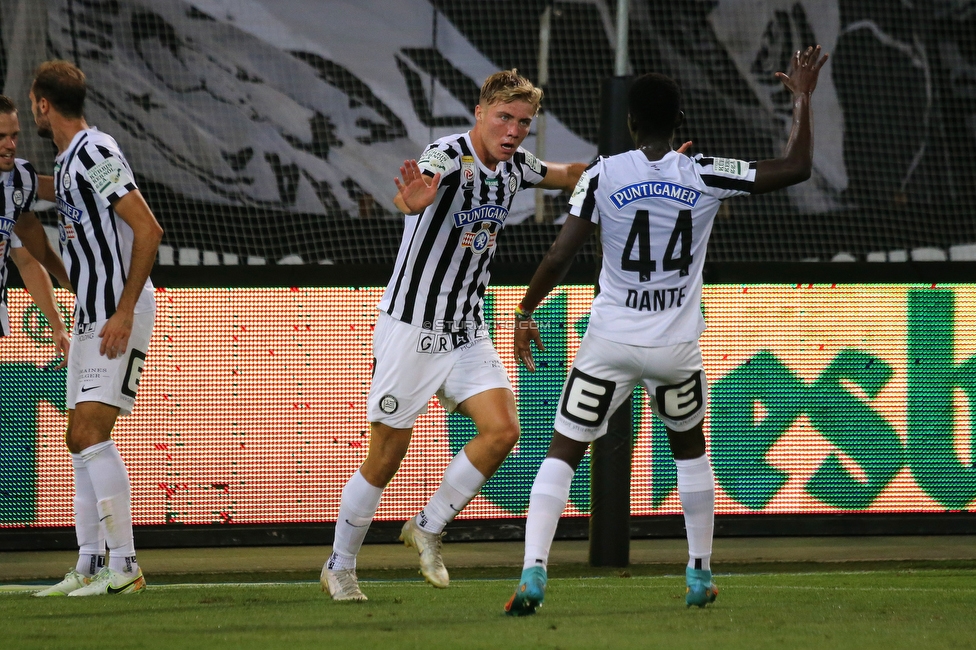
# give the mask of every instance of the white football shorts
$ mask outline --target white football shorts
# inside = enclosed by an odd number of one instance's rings
[[[79,402],[95,401],[119,407],[121,415],[128,415],[132,410],[144,366],[154,322],[154,311],[134,315],[132,330],[125,353],[112,360],[100,353],[101,338],[98,334],[107,321],[75,325],[69,353],[66,399],[68,409],[74,409]]]
[[[494,388],[513,390],[507,372],[486,330],[451,333],[435,332],[402,322],[381,311],[374,330],[373,343],[374,369],[367,404],[368,420],[399,429],[412,428],[417,417],[426,412],[431,397],[435,395],[446,410],[452,412],[468,398]]]
[[[581,343],[561,394],[554,429],[566,437],[582,442],[590,442],[606,434],[608,418],[631,394],[638,381],[646,390],[651,409],[672,431],[685,431],[697,425],[705,416],[708,391],[698,340],[665,347],[640,347],[609,341],[587,332]]]

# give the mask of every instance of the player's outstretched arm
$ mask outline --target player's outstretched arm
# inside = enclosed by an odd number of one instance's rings
[[[596,229],[596,223],[571,215],[569,215],[559,234],[535,272],[516,313],[516,320],[514,334],[514,348],[516,359],[530,371],[535,371],[535,366],[531,346],[533,342],[539,350],[544,350],[539,329],[530,316],[533,311],[551,291],[566,275],[576,255]]]
[[[812,94],[816,87],[820,71],[828,57],[825,53],[822,57],[820,45],[795,53],[792,59],[790,75],[778,71],[775,75],[793,95],[793,121],[789,139],[782,157],[758,162],[752,194],[760,194],[776,190],[807,180],[811,175],[813,156],[813,135]]]
[[[70,344],[70,339],[58,308],[50,277],[44,267],[25,247],[12,248],[10,255],[17,267],[26,288],[35,303],[47,319],[52,329],[52,339],[61,359],[57,368],[62,368],[66,365]]]
[[[21,239],[25,247],[32,257],[42,265],[52,275],[56,278],[60,286],[73,292],[72,287],[61,257],[53,248],[49,241],[42,225],[34,214],[26,212],[21,214],[16,223],[14,229],[15,234]]]
[[[584,163],[560,163],[544,162],[547,172],[545,177],[535,186],[544,189],[556,189],[561,190],[572,194],[581,175],[588,165]]]
[[[394,177],[394,181],[398,191],[394,199],[394,203],[398,210],[406,214],[419,214],[434,202],[436,196],[441,174],[437,173],[431,178],[425,177],[416,160],[408,160],[399,168],[402,179]]]
[[[133,232],[133,240],[129,272],[115,312],[105,324],[99,334],[101,338],[100,353],[111,359],[125,353],[133,324],[134,309],[151,271],[163,231],[138,189],[127,193],[112,206],[121,219],[130,226]]]

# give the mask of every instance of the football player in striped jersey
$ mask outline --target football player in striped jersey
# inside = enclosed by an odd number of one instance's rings
[[[472,130],[444,137],[429,145],[418,160],[404,161],[394,203],[406,215],[404,233],[392,277],[380,302],[373,341],[374,371],[367,406],[371,432],[368,456],[343,489],[332,554],[323,568],[320,582],[335,600],[364,601],[355,573],[356,558],[386,485],[393,477],[407,451],[415,421],[435,393],[446,410],[460,412],[473,420],[478,433],[447,466],[441,484],[421,511],[404,524],[400,539],[418,550],[422,575],[436,588],[448,587],[449,576],[440,556],[443,528],[462,510],[500,466],[519,438],[518,414],[508,375],[490,340],[481,304],[490,276],[490,264],[496,250],[496,236],[504,226],[516,192],[533,187],[572,191],[585,165],[543,162],[521,147],[541,103],[542,91],[512,69],[490,75],[482,87]]]
[[[573,476],[590,443],[606,433],[608,418],[640,382],[645,388],[651,409],[664,423],[677,470],[677,488],[685,519],[689,551],[686,579],[686,605],[704,607],[718,596],[710,568],[714,522],[714,482],[702,426],[709,392],[698,340],[705,326],[701,311],[702,271],[711,226],[722,200],[736,196],[768,192],[804,181],[811,175],[813,154],[812,95],[826,58],[818,45],[793,54],[791,74],[775,73],[794,99],[790,137],[781,158],[756,162],[679,154],[670,147],[675,130],[683,122],[678,85],[668,77],[653,73],[636,78],[629,91],[629,125],[636,149],[598,160],[584,172],[570,201],[570,215],[539,267],[516,311],[515,356],[530,370],[534,370],[531,343],[542,349],[541,336],[530,315],[567,272],[576,253],[600,224],[602,231],[603,265],[589,323],[561,394],[550,448],[533,483],[527,519],[522,580],[504,610],[513,616],[532,614],[544,599],[549,552],[559,518],[567,503]]]
[[[39,65],[30,92],[32,110],[39,135],[53,139],[57,149],[54,177],[62,256],[76,294],[72,344],[68,362],[67,396],[68,420],[66,439],[74,470],[76,530],[81,556],[90,554],[97,543],[100,527],[109,548],[108,564],[92,578],[72,569],[61,583],[36,595],[81,596],[137,593],[145,588],[145,580],[137,562],[132,534],[131,491],[126,467],[111,437],[118,416],[131,412],[143,369],[155,315],[155,300],[149,275],[163,231],[136,186],[131,169],[114,138],[88,126],[83,112],[87,88],[84,72],[68,61],[49,61]]]
[[[62,359],[57,368],[64,367],[70,346],[70,338],[58,308],[49,272],[56,277],[62,286],[69,287],[63,263],[48,241],[42,226],[32,212],[37,202],[39,187],[42,182],[51,187],[51,177],[39,177],[28,161],[16,158],[17,142],[20,129],[18,113],[15,105],[10,98],[0,95],[0,209],[0,337],[8,335],[11,331],[7,306],[7,259],[12,260],[17,267],[24,285],[52,328],[52,340]]]

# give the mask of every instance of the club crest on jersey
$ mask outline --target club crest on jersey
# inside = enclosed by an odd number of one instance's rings
[[[494,246],[496,238],[496,233],[490,231],[490,225],[486,222],[481,222],[475,229],[464,234],[460,244],[462,248],[468,248],[475,254],[479,255],[483,253]]]
[[[462,169],[462,175],[465,186],[472,186],[474,181],[475,173],[475,162],[473,156],[468,156],[466,155],[461,157]]]
[[[70,189],[71,185],[71,181],[70,174],[65,174],[62,180],[62,185],[65,190],[66,190]]]
[[[461,227],[483,221],[493,222],[503,226],[509,210],[501,206],[495,205],[483,205],[470,210],[454,213],[453,218],[455,227]]]
[[[660,198],[667,199],[689,207],[694,207],[702,194],[700,191],[669,182],[643,181],[619,189],[611,193],[609,197],[618,210],[638,200]]]
[[[59,224],[59,240],[61,244],[66,244],[70,240],[76,239],[76,237],[73,225],[69,222],[64,224]]]
[[[518,188],[518,177],[514,175],[509,177],[508,184],[509,192],[514,194]]]
[[[76,207],[67,203],[62,197],[58,196],[57,199],[57,206],[59,214],[66,220],[71,222],[78,223],[81,221],[82,211]]]
[[[24,194],[22,190],[18,188],[13,191],[11,196],[13,204],[17,207],[22,207],[24,202]]]

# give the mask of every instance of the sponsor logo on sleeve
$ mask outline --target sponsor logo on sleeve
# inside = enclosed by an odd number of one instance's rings
[[[589,179],[588,174],[585,170],[581,175],[570,198],[569,205],[578,207],[582,205],[589,185]]]
[[[542,164],[533,153],[520,148],[520,150],[524,153],[526,165],[533,171],[538,174],[542,174]]]
[[[435,148],[430,148],[423,154],[418,162],[419,167],[423,170],[429,171],[433,173],[439,173],[443,174],[453,167],[451,159],[446,152]]]
[[[129,172],[118,158],[110,157],[94,166],[86,172],[89,181],[97,192],[105,199],[123,189],[128,184],[133,182]]]
[[[741,160],[722,158],[713,158],[713,168],[714,172],[739,178],[744,178],[748,175],[749,169],[749,164]]]

